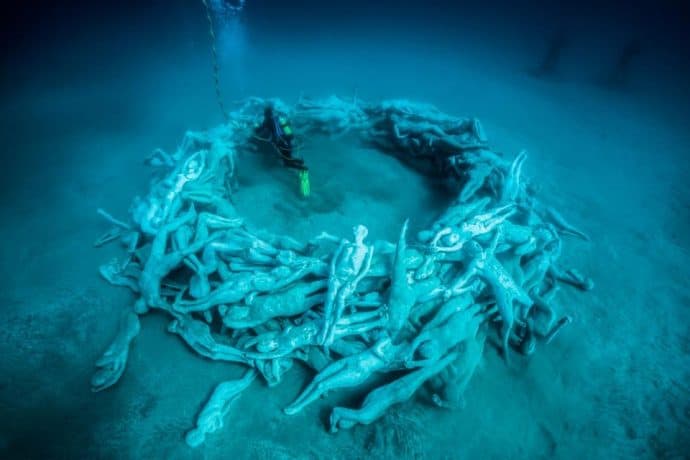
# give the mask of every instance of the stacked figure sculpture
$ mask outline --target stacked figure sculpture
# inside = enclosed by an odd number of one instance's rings
[[[540,201],[522,172],[526,154],[522,151],[513,161],[491,150],[478,120],[451,117],[430,106],[399,100],[371,104],[332,97],[324,100],[300,100],[293,108],[278,100],[249,99],[229,116],[229,122],[208,132],[188,133],[175,153],[156,150],[146,161],[156,170],[147,196],[135,198],[126,222],[98,210],[114,227],[96,241],[96,246],[117,240],[125,246],[125,257],[103,265],[99,272],[110,283],[130,289],[137,296],[133,306],[126,311],[115,339],[98,361],[91,388],[98,392],[116,383],[125,370],[129,349],[140,330],[139,316],[154,308],[170,316],[169,332],[177,335],[195,352],[208,359],[239,364],[247,369],[241,379],[219,383],[185,439],[190,446],[200,445],[208,434],[220,428],[233,400],[254,381],[278,385],[296,361],[316,372],[310,383],[283,411],[289,415],[297,413],[329,391],[360,386],[374,374],[387,374],[386,383],[370,392],[358,408],[334,407],[329,418],[331,432],[373,422],[392,406],[410,399],[424,386],[431,402],[441,407],[457,407],[484,351],[486,341],[494,340],[508,364],[512,353],[532,354],[540,344],[548,344],[572,318],[559,312],[553,301],[561,282],[587,291],[593,282],[575,270],[558,265],[563,237],[588,238],[554,209]],[[446,211],[416,236],[408,233],[409,221],[403,222],[396,242],[369,241],[365,225],[355,225],[352,235],[337,237],[323,233],[307,242],[253,228],[236,211],[232,198],[236,159],[248,146],[255,122],[269,103],[292,118],[296,129],[305,135],[351,135],[357,142],[375,147],[448,180],[455,191]]]

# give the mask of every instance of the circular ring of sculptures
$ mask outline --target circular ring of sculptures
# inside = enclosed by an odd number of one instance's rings
[[[412,398],[422,386],[430,402],[442,407],[454,407],[462,403],[462,396],[482,356],[487,339],[496,344],[508,364],[511,353],[532,354],[539,345],[549,343],[572,318],[560,314],[553,301],[561,283],[588,291],[593,283],[577,271],[559,266],[563,236],[589,239],[553,208],[541,202],[522,173],[525,151],[510,160],[490,149],[479,121],[449,116],[430,106],[396,99],[373,104],[331,97],[323,100],[301,100],[293,107],[278,100],[248,99],[230,114],[230,122],[207,132],[188,132],[174,154],[158,149],[146,160],[155,170],[148,194],[133,200],[126,222],[98,209],[113,227],[95,242],[96,247],[115,240],[126,246],[126,257],[100,266],[100,274],[113,285],[123,286],[136,293],[136,303],[123,317],[118,334],[98,362],[91,389],[98,392],[116,383],[124,372],[131,343],[140,331],[139,317],[152,309],[165,311],[172,319],[168,331],[179,336],[193,351],[208,359],[240,364],[247,368],[242,378],[218,383],[185,439],[192,447],[220,428],[233,400],[258,377],[270,386],[277,385],[296,360],[315,370],[316,375],[284,412],[292,416],[330,390],[360,386],[374,374],[386,374],[385,383],[369,393],[357,408],[335,407],[330,414],[330,432],[373,422],[392,406]],[[398,241],[367,241],[367,227],[357,224],[351,236],[338,237],[324,233],[307,242],[253,228],[237,213],[232,201],[237,155],[252,146],[254,126],[268,103],[291,118],[295,130],[306,136],[351,134],[356,141],[392,154],[422,170],[446,179],[456,191],[447,208],[425,231],[408,235],[408,221],[401,224]]]

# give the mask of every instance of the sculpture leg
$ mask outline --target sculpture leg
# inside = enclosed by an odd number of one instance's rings
[[[140,323],[138,317],[135,313],[130,312],[123,318],[117,335],[106,351],[96,363],[98,369],[91,379],[91,385],[92,391],[96,392],[101,391],[115,384],[123,374],[125,369],[128,356],[129,347],[133,339],[137,336],[140,331]]]
[[[129,224],[114,217],[106,211],[99,207],[96,212],[103,217],[109,222],[115,226],[109,230],[100,237],[93,243],[94,247],[100,247],[116,239],[121,238],[126,234],[133,231]]]
[[[560,331],[566,326],[572,322],[572,318],[569,316],[565,316],[560,318],[558,322],[551,328],[544,338],[546,344],[549,344]]]
[[[341,280],[336,276],[337,261],[342,253],[346,243],[342,241],[331,260],[330,267],[330,273],[326,298],[324,304],[324,321],[325,321],[319,340],[319,344],[325,344],[333,324],[335,323],[334,318],[334,312],[335,304],[338,293],[341,288],[342,284]]]
[[[459,353],[457,359],[450,365],[446,369],[448,372],[442,400],[440,395],[436,394],[432,396],[433,402],[441,407],[452,409],[464,407],[464,393],[480,362],[483,352],[486,336],[482,331],[477,336],[467,341],[463,351]]]
[[[494,168],[490,165],[485,163],[479,163],[471,168],[469,172],[469,177],[467,181],[463,186],[460,196],[460,202],[466,202],[475,195],[475,194],[484,184],[486,179]]]
[[[339,280],[334,278],[329,283],[328,291],[327,291],[324,303],[324,324],[319,339],[319,344],[326,345],[331,331],[335,324],[334,310],[338,307],[335,306],[341,289],[341,284]]]
[[[590,241],[589,236],[569,223],[565,219],[559,212],[554,209],[550,207],[546,206],[544,209],[546,216],[547,220],[554,224],[558,229],[560,233],[569,235],[580,238],[585,241]]]
[[[381,316],[378,311],[371,311],[369,312],[360,312],[356,313],[340,318],[336,325],[337,327],[346,328],[349,326],[356,325],[374,320],[378,320]]]
[[[499,310],[502,322],[501,329],[502,349],[506,363],[510,365],[509,348],[509,343],[514,321],[514,314],[512,300],[500,289],[495,292],[497,302],[497,306]]]
[[[345,326],[335,326],[333,335],[337,338],[341,338],[345,336],[354,335],[361,335],[366,333],[374,329],[380,328],[386,326],[386,320],[380,318],[375,321],[371,321],[362,323],[352,324]]]
[[[306,364],[317,372],[320,372],[333,362],[332,360],[325,355],[319,348],[315,347],[309,347],[302,359]]]
[[[220,230],[239,227],[243,223],[243,219],[239,218],[229,218],[206,212],[203,212],[198,215],[195,237],[196,240],[203,240],[208,238],[209,230]]]
[[[520,191],[520,184],[522,168],[527,156],[527,152],[523,150],[514,160],[511,165],[508,175],[506,179],[502,193],[502,201],[507,202],[515,201]]]
[[[335,407],[332,411],[329,420],[331,433],[335,433],[340,429],[349,429],[358,424],[370,423],[372,422],[362,420],[359,409],[357,410],[341,407]]]
[[[110,242],[122,237],[122,236],[129,231],[119,227],[113,227],[107,231],[92,243],[94,247],[100,247],[105,245]]]
[[[569,284],[583,291],[588,291],[594,288],[594,282],[590,279],[575,269],[562,270],[555,265],[551,265],[549,272],[555,279],[564,283]]]
[[[189,292],[192,297],[196,299],[204,298],[210,294],[211,289],[208,276],[211,272],[198,258],[195,254],[190,254],[184,261],[185,265],[192,269],[195,273],[190,279],[189,286]]]
[[[346,368],[347,364],[344,359],[333,363],[324,369],[321,373],[317,374],[314,378],[296,400],[283,410],[288,415],[293,415],[301,411],[307,405],[317,399],[329,389],[327,382],[335,377]]]
[[[136,277],[140,275],[140,270],[132,272],[132,276],[130,276],[125,272],[130,262],[119,263],[117,259],[113,259],[108,263],[104,264],[99,267],[99,274],[112,285],[127,287],[135,293],[139,293],[139,286]]]
[[[555,319],[556,314],[554,310],[550,304],[543,297],[537,294],[536,289],[532,289],[531,296],[530,296],[533,302],[534,308],[534,314],[539,313],[545,314],[546,318],[544,321],[545,329],[547,330],[551,328],[553,323]],[[539,335],[545,335],[544,333]],[[535,332],[539,333],[538,331]]]
[[[363,265],[355,278],[346,283],[338,292],[335,303],[336,309],[334,318],[330,322],[326,337],[325,344],[328,345],[332,343],[334,339],[334,334],[335,328],[345,309],[345,305],[347,298],[351,296],[356,290],[358,284],[367,274],[370,270],[374,252],[373,248],[369,248]]]
[[[502,223],[514,214],[516,209],[515,205],[511,203],[507,205],[496,208],[487,218],[483,223],[483,230],[486,232],[493,230],[496,226]]]
[[[336,327],[345,308],[345,299],[353,292],[352,285],[346,285],[339,290],[334,303],[335,307],[335,312],[330,322],[329,322],[325,341],[323,345],[327,347],[333,343]]]

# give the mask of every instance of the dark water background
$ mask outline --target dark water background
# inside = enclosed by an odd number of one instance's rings
[[[600,289],[587,298],[571,295],[566,299],[581,310],[578,327],[518,376],[508,374],[493,356],[477,378],[477,388],[463,415],[412,412],[417,421],[402,420],[421,434],[424,423],[440,423],[433,433],[416,437],[426,458],[683,458],[690,430],[687,381],[690,371],[688,330],[688,250],[690,246],[690,194],[687,186],[690,108],[689,19],[686,2],[540,2],[248,1],[240,18],[218,23],[222,94],[226,103],[248,96],[280,97],[291,103],[300,96],[353,95],[366,99],[401,97],[433,103],[452,114],[478,116],[496,146],[512,153],[529,148],[531,174],[543,182],[556,204],[593,233],[593,247],[577,247],[567,257],[592,273]],[[213,384],[228,377],[224,367],[197,359],[166,333],[163,317],[146,318],[122,382],[111,391],[93,396],[87,387],[93,364],[112,336],[119,313],[132,299],[98,279],[96,267],[118,252],[113,248],[94,250],[90,243],[104,229],[94,210],[100,206],[124,216],[132,196],[146,192],[148,177],[140,159],[156,147],[174,148],[186,129],[206,129],[221,122],[211,75],[208,25],[200,0],[138,2],[3,2],[0,132],[3,175],[0,184],[0,311],[4,318],[0,342],[0,457],[15,458],[361,458],[371,455],[370,430],[329,437],[315,411],[288,423],[278,410],[301,386],[293,377],[278,390],[259,389],[237,407],[242,416],[201,451],[188,450],[180,438]],[[320,166],[322,187],[331,189],[313,221],[304,220],[304,231],[351,226],[349,220],[388,204],[396,221],[411,209],[428,210],[431,196],[417,191],[409,178],[398,181],[399,195],[384,195],[396,186],[394,165],[377,186],[361,192],[375,207],[359,207],[346,178],[372,167],[360,153],[342,170],[332,159]],[[536,78],[529,74],[541,64],[556,36],[566,39],[555,72]],[[627,44],[640,45],[621,81],[609,79]],[[270,177],[258,174],[245,193],[275,194]],[[389,456],[416,458],[419,451],[389,449]],[[256,221],[271,221],[273,214],[256,212]],[[342,173],[326,178],[330,167]]]
[[[230,37],[226,40],[221,23],[219,34],[224,97],[229,101],[250,94],[289,96],[357,93],[363,97],[407,96],[436,102],[462,100],[467,112],[479,115],[495,96],[471,89],[473,79],[519,79],[526,70],[539,66],[555,36],[566,40],[555,77],[566,85],[590,84],[608,76],[627,43],[639,43],[641,53],[631,60],[626,98],[684,122],[687,114],[689,59],[688,7],[684,2],[508,2],[304,1],[289,2],[249,1],[238,23],[226,24]],[[178,0],[141,2],[3,2],[2,98],[11,109],[2,126],[18,140],[44,137],[42,132],[60,135],[84,131],[124,130],[136,125],[141,133],[168,129],[167,134],[220,121],[209,73],[208,28],[201,1]],[[5,155],[18,168],[33,167],[34,157],[27,151]],[[505,101],[507,114],[527,110]],[[470,79],[457,78],[458,70]]]

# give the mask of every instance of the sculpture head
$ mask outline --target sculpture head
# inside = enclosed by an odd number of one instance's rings
[[[459,243],[461,243],[462,244],[460,235],[456,232],[455,231],[451,231],[451,232],[444,236],[443,240],[446,245],[450,247],[454,246]]]
[[[358,225],[354,227],[353,226],[353,230],[355,238],[355,242],[358,244],[363,244],[363,240],[365,239],[368,234],[368,228],[362,225]]]
[[[197,179],[201,174],[203,172],[205,160],[205,150],[200,150],[189,157],[186,161],[182,168],[181,174],[187,181],[191,181]]]
[[[198,161],[195,159],[190,159],[190,160],[186,165],[186,173],[192,173],[198,169],[199,165]]]

